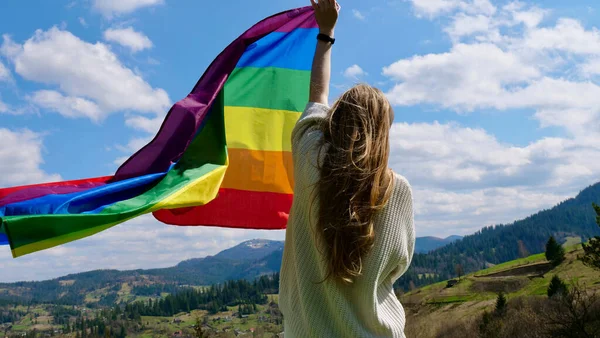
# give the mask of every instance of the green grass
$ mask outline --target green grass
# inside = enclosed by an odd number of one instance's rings
[[[428,285],[411,292],[408,293],[412,294],[419,291],[427,291],[432,289],[436,289],[445,287],[447,283],[447,281],[444,281],[440,282]]]
[[[533,255],[528,257],[515,260],[499,264],[494,266],[477,272],[472,275],[476,276],[480,276],[498,272],[509,269],[521,266],[530,264],[543,262],[546,260],[544,252],[539,254]]]
[[[17,324],[15,325],[13,325],[12,328],[13,331],[26,331],[29,327],[29,325]]]
[[[426,302],[428,304],[446,304],[457,303],[461,303],[473,300],[475,300],[475,296],[473,295],[452,295],[454,296],[442,297],[436,297],[431,299]]]
[[[414,304],[415,301],[426,304],[443,305],[447,304],[473,302],[495,300],[496,294],[492,292],[476,292],[471,289],[474,281],[485,283],[489,280],[495,282],[506,280],[514,280],[514,278],[500,277],[477,278],[473,276],[482,276],[530,264],[545,262],[545,254],[541,253],[524,258],[511,261],[468,275],[452,288],[446,288],[446,281],[430,285],[405,294],[406,300]],[[590,268],[583,265],[576,257],[582,252],[581,245],[571,240],[567,249],[566,261],[547,273],[543,277],[528,279],[522,288],[507,295],[509,298],[521,296],[545,296],[551,279],[556,274],[569,285],[575,283],[596,289],[600,289],[600,274]]]
[[[568,237],[567,236],[566,241],[563,245],[563,247],[567,248],[571,248],[581,243],[581,238],[579,237],[574,236],[572,237]]]
[[[136,302],[139,301],[148,302],[151,298],[153,301],[157,299],[157,297],[143,296],[133,296],[131,300]]]

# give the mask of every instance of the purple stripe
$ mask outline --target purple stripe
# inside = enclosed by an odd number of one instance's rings
[[[281,27],[275,30],[277,32],[282,32],[287,33],[292,31],[297,28],[318,28],[318,25],[314,16],[315,15],[312,15],[308,16],[304,16],[302,21],[298,22],[298,20],[293,20],[287,23]],[[295,14],[290,14],[293,15]]]
[[[101,186],[106,184],[106,179],[87,182],[59,182],[54,185],[44,185],[32,186],[17,190],[2,197],[0,197],[0,207],[10,204],[28,200],[31,199],[40,197],[51,194],[66,194],[84,191]]]
[[[70,186],[52,187],[48,187],[34,188],[16,192],[4,198],[0,199],[0,207],[10,204],[24,201],[44,196],[51,194],[66,194],[88,190],[96,187],[106,183],[102,183],[100,184],[93,184],[86,186]]]
[[[287,31],[293,28],[314,26],[314,14],[311,6],[305,7],[283,12],[265,19],[248,30],[228,46],[212,63],[188,96],[174,105],[169,112],[158,133],[152,141],[127,160],[117,171],[115,175],[116,181],[143,175],[165,171],[171,164],[179,159],[193,138],[215,99],[248,46],[271,32],[279,30]]]

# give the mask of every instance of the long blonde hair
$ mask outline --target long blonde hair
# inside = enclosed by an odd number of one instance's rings
[[[350,284],[362,273],[364,257],[373,246],[375,237],[374,220],[377,212],[383,208],[389,199],[393,184],[393,175],[388,167],[389,151],[389,133],[393,118],[393,111],[389,102],[381,91],[368,85],[357,85],[343,94],[333,106],[322,127],[324,156],[320,169],[320,180],[318,184],[319,198],[318,232],[324,245],[328,268],[326,280],[330,278]]]

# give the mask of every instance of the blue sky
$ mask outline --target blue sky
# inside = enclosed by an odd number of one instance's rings
[[[392,131],[391,168],[408,178],[413,186],[418,236],[468,234],[488,225],[509,222],[551,206],[600,180],[600,31],[599,5],[592,1],[397,0],[349,1],[343,1],[333,58],[332,99],[357,82],[367,82],[384,90],[395,107],[396,119]],[[207,66],[224,47],[257,21],[283,10],[308,5],[308,1],[227,0],[216,2],[181,0],[4,1],[0,15],[0,187],[108,175],[153,136],[170,106],[189,92]],[[269,232],[200,228],[177,229],[143,217],[87,239],[13,260],[7,250],[0,251],[0,281],[39,279],[96,268],[147,268],[172,265],[183,259],[206,256],[250,238],[284,239],[284,231]]]

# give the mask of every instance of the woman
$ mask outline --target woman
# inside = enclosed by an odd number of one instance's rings
[[[294,200],[289,219],[281,271],[280,304],[284,317],[285,337],[404,337],[405,316],[403,308],[394,293],[393,284],[407,269],[412,258],[415,239],[414,232],[411,188],[406,180],[388,169],[389,147],[389,132],[393,119],[393,112],[389,103],[381,91],[365,85],[356,86],[342,95],[332,108],[328,108],[331,52],[335,25],[337,21],[339,5],[333,0],[311,0],[320,30],[312,68],[309,103],[294,129],[292,137],[295,179]]]

